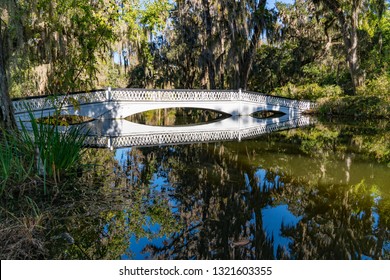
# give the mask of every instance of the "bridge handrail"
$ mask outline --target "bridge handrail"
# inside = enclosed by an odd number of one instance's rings
[[[27,112],[29,110],[33,111],[57,108],[61,106],[65,107],[74,105],[74,100],[81,104],[100,102],[106,102],[107,100],[106,91],[96,91],[94,92],[90,92],[78,93],[69,95],[49,96],[45,96],[34,98],[12,100],[15,114]]]
[[[276,106],[291,107],[297,108],[301,110],[306,110],[315,108],[316,104],[312,102],[304,100],[300,101],[281,97],[267,95],[250,91],[232,90],[189,90],[175,89],[171,90],[141,89],[113,89],[109,88],[105,91],[101,91],[87,92],[68,95],[61,95],[51,98],[46,96],[34,98],[13,100],[13,104],[14,110],[16,114],[26,112],[28,109],[34,111],[56,108],[60,106],[66,107],[71,106],[77,101],[80,104],[103,102],[130,101],[156,101],[160,102],[201,101],[242,101],[260,103],[268,103]]]
[[[228,101],[237,100],[238,96],[237,91],[229,90],[222,91],[216,90],[179,90],[181,89],[173,90],[143,90],[135,89],[137,90],[125,89],[127,90],[120,89],[116,89],[111,91],[111,100],[116,101],[157,101],[164,102],[173,101],[177,102],[184,101]]]

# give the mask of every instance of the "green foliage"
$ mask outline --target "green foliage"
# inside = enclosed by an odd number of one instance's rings
[[[125,73],[120,65],[115,65],[112,61],[104,60],[104,59],[99,63],[100,67],[100,71],[99,69],[97,88],[105,88],[109,87],[116,88],[123,88],[127,86],[128,84],[128,78],[127,73]]]
[[[98,72],[97,56],[104,48],[108,48],[108,43],[114,39],[112,20],[115,16],[115,7],[110,6],[104,9],[99,10],[106,5],[103,0],[96,1],[95,5],[91,5],[89,1],[80,0],[76,2],[61,1],[58,5],[55,17],[58,21],[52,24],[60,30],[69,30],[64,38],[70,42],[67,46],[65,53],[53,61],[53,71],[48,81],[48,90],[55,93],[72,91],[89,88],[92,88]],[[66,24],[65,18],[70,20],[70,25]]]
[[[154,87],[158,84],[157,80],[164,76],[161,72],[165,72],[161,67],[166,67],[166,64],[162,65],[161,62],[160,51],[163,46],[159,41],[165,32],[170,12],[173,7],[169,0],[149,0],[147,1],[131,1],[134,3],[128,3],[124,0],[122,4],[123,18],[123,22],[119,21],[119,25],[122,26],[123,38],[121,39],[122,49],[126,46],[125,49],[129,52],[130,60],[132,56],[134,62],[130,69],[130,76],[126,85],[133,87]]]
[[[0,138],[0,161],[1,165],[0,172],[0,195],[6,191],[11,191],[21,185],[28,185],[31,180],[37,175],[43,176],[43,180],[44,194],[47,194],[47,186],[52,184],[51,178],[56,186],[60,181],[62,176],[68,171],[75,168],[79,162],[84,150],[83,146],[86,134],[82,127],[72,127],[68,128],[64,131],[60,131],[58,126],[59,120],[55,121],[55,125],[48,125],[43,122],[38,122],[30,113],[31,121],[27,124],[21,122],[22,132],[3,132]],[[27,125],[31,125],[31,131],[27,129]]]
[[[302,72],[302,75],[299,80],[301,84],[307,83],[307,84],[315,82],[322,86],[330,85],[337,86],[341,87],[342,90],[348,85],[349,81],[349,75],[343,64],[339,62],[335,59],[332,59],[332,61],[327,63],[323,63],[322,61],[316,61],[312,63],[308,63],[301,68]],[[335,66],[338,64],[336,68]]]
[[[49,1],[45,0],[37,0],[33,1],[14,1],[4,7],[4,14],[9,15],[9,20],[6,19],[7,27],[6,31],[9,38],[9,57],[6,64],[10,74],[11,96],[36,95],[40,93],[55,93],[89,89],[93,87],[99,70],[97,60],[98,56],[102,55],[114,38],[114,23],[117,18],[117,8],[112,0],[99,0],[95,1],[83,0]]]
[[[155,33],[164,29],[167,19],[169,15],[169,12],[173,7],[168,0],[148,0],[144,2],[145,9],[141,11],[141,16],[140,23],[144,25],[151,31]]]
[[[367,96],[382,96],[386,101],[390,101],[390,73],[385,73],[373,79],[369,80],[366,81],[365,85],[361,86],[363,87],[358,88],[357,93],[358,95]]]
[[[299,86],[288,83],[287,85],[279,88],[274,89],[270,94],[275,95],[295,99],[306,99],[315,101],[320,98],[331,97],[340,97],[343,93],[342,89],[338,86],[332,85],[321,86],[316,83],[310,84],[306,84]]]
[[[357,96],[342,96],[341,94],[335,95],[327,95],[317,96],[317,98],[322,98],[320,101],[320,105],[317,110],[316,113],[322,116],[343,116],[361,120],[366,119],[389,119],[390,113],[390,75],[386,73],[370,80],[367,80],[365,84],[357,89]]]
[[[144,38],[142,34],[138,36],[137,51],[139,63],[132,70],[130,81],[131,86],[157,87],[166,88],[170,87],[183,88],[233,88],[246,87],[249,74],[254,56],[255,49],[262,34],[270,35],[275,18],[273,12],[265,8],[265,1],[220,2],[216,1],[175,1],[173,6],[171,1],[149,1],[141,13],[140,22],[148,38]],[[155,32],[156,28],[160,28],[160,32]]]
[[[349,75],[343,54],[343,50],[337,42],[338,38],[338,33],[331,27],[332,23],[331,19],[324,15],[323,17],[318,15],[311,1],[299,0],[292,5],[288,4],[277,3],[278,13],[278,17],[282,23],[277,23],[274,27],[276,34],[269,39],[268,43],[262,45],[258,48],[249,84],[252,89],[260,92],[269,93],[276,88],[287,86],[291,87],[287,84],[293,84],[300,85],[316,83],[321,86],[331,85],[344,86],[348,83]]]
[[[275,88],[285,84],[290,81],[294,80],[299,73],[291,53],[289,50],[291,49],[291,45],[284,44],[282,47],[275,47],[271,45],[262,45],[257,52],[254,63],[252,74],[249,83],[251,89],[264,93],[268,93]]]
[[[24,183],[32,173],[33,167],[33,155],[28,153],[25,148],[26,148],[20,140],[17,135],[4,132],[0,138],[0,197],[7,188],[17,186]]]
[[[322,100],[318,108],[318,112],[320,115],[335,116],[342,116],[351,117],[357,119],[390,119],[390,104],[389,99],[377,96],[347,96],[340,98],[331,98]]]
[[[390,62],[390,12],[388,8],[380,13],[375,5],[372,4],[370,9],[362,16],[362,21],[360,33],[360,38],[361,42],[359,45],[359,49],[362,56],[362,66],[367,74],[367,78],[372,79],[381,74],[384,70],[388,69]]]
[[[388,71],[390,55],[389,49],[390,39],[389,27],[390,13],[387,4],[383,5],[383,1],[358,1],[354,2],[355,7],[361,10],[360,16],[353,12],[351,1],[336,1],[333,6],[330,1],[318,1],[300,0],[291,5],[277,3],[278,16],[282,24],[276,24],[275,28],[279,33],[258,49],[249,86],[254,90],[266,93],[271,92],[274,88],[287,86],[288,83],[299,85],[316,83],[321,86],[330,85],[340,86],[346,92],[356,92],[356,85],[361,85],[365,78],[373,79],[380,74]],[[344,55],[351,52],[348,48],[351,44],[344,45],[346,41],[354,40],[356,34],[358,44],[357,58],[354,70],[350,70],[351,61],[347,63],[349,58]],[[338,4],[345,15],[344,25],[339,23],[334,9]],[[359,25],[356,30],[351,25],[352,18],[359,16]]]
[[[6,1],[0,4],[2,18],[5,22],[10,52],[7,66],[10,77],[10,93],[15,97],[45,93],[55,93],[111,86],[198,88],[212,85],[218,88],[234,88],[248,79],[246,72],[250,68],[248,88],[268,94],[276,88],[307,84],[307,89],[297,89],[298,93],[313,98],[332,95],[331,88],[324,90],[315,88],[314,84],[324,87],[334,85],[338,96],[338,86],[346,91],[351,88],[351,80],[346,61],[341,29],[331,10],[312,4],[325,1],[300,0],[290,4],[276,3],[277,10],[269,10],[258,1],[235,1],[231,3],[214,1],[116,0],[71,0],[59,1],[35,0]],[[367,78],[372,79],[384,72],[388,72],[390,61],[390,12],[382,2],[364,0],[358,28],[359,41],[358,52],[361,59],[361,68]],[[114,52],[120,53],[125,50],[129,53],[125,67],[110,63]],[[347,1],[338,1],[347,18],[351,15],[351,4]],[[262,42],[254,43],[253,35],[255,30],[262,30],[256,38],[262,37]]]

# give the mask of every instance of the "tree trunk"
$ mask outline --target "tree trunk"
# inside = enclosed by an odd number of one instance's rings
[[[249,77],[255,55],[256,49],[258,45],[260,38],[261,34],[265,27],[265,12],[266,0],[260,0],[258,4],[254,13],[254,19],[253,34],[251,38],[249,47],[244,53],[241,60],[239,58],[239,88],[246,90]]]
[[[202,2],[205,10],[204,13],[205,17],[204,15],[206,26],[206,40],[207,44],[206,48],[204,55],[206,58],[207,65],[208,71],[209,83],[209,87],[210,89],[214,89],[216,88],[215,77],[215,59],[212,47],[212,42],[213,38],[212,31],[212,18],[210,12],[209,1],[207,0],[203,0]]]
[[[364,81],[364,77],[360,67],[360,61],[358,55],[358,31],[357,33],[358,25],[358,19],[360,11],[360,6],[361,0],[354,0],[352,7],[351,23],[350,34],[350,39],[351,43],[349,49],[347,49],[348,55],[348,62],[352,81],[354,94],[356,92],[357,88],[363,85]]]
[[[12,103],[9,95],[8,88],[8,83],[6,69],[6,65],[7,55],[6,51],[8,50],[6,45],[7,41],[6,34],[4,23],[0,20],[0,127],[9,130],[15,128],[16,124],[14,116]]]
[[[353,90],[355,94],[358,87],[363,85],[364,81],[364,76],[362,70],[361,72],[360,64],[358,56],[357,47],[357,33],[353,34],[352,30],[351,33],[351,37],[356,35],[356,39],[352,39],[352,41],[356,41],[356,48],[355,46],[353,46],[355,43],[352,43],[352,44],[351,48],[347,49],[348,56],[347,58],[352,82]]]
[[[358,19],[359,15],[362,5],[362,0],[353,0],[351,14],[350,18],[347,18],[339,2],[332,0],[323,0],[322,2],[335,14],[340,24],[343,38],[347,61],[350,73],[353,88],[353,92],[356,93],[357,88],[364,84],[364,76],[362,72],[360,66],[360,61],[358,53]],[[347,22],[348,19],[351,22]]]

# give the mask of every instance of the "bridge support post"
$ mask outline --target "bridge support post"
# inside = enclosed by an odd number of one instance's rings
[[[108,87],[106,91],[106,101],[111,101],[112,97],[112,94],[111,87]]]
[[[242,134],[242,129],[241,131],[242,125],[242,119],[240,116],[239,120],[239,124],[238,137],[238,141],[241,142]],[[241,106],[241,100],[240,102],[240,108]],[[240,115],[241,117],[241,112]],[[241,111],[241,108],[240,109]]]
[[[240,87],[238,91],[239,95],[239,114],[237,115],[241,116],[243,115],[242,108],[242,91]]]
[[[110,135],[107,142],[107,147],[111,150],[113,150],[112,139]]]

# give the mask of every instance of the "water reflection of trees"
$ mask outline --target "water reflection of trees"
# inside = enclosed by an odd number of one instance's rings
[[[229,154],[221,144],[208,145],[183,146],[172,148],[166,147],[154,151],[157,155],[157,162],[161,164],[174,190],[171,194],[171,198],[178,202],[178,211],[177,216],[182,226],[181,230],[170,237],[161,248],[150,244],[146,249],[156,258],[199,259],[272,259],[273,255],[272,239],[264,232],[261,209],[269,203],[270,198],[267,190],[262,191],[258,188],[252,188],[243,181],[245,174],[250,174],[247,166],[240,166],[240,161],[236,160],[241,156],[237,154]]]
[[[193,108],[182,108],[170,108],[151,110],[143,112],[128,116],[126,120],[137,123],[155,126],[169,126],[202,124],[205,123],[220,120],[229,116],[225,113],[219,112],[212,110]]]
[[[129,193],[123,186],[122,179],[111,171],[117,169],[117,164],[113,157],[113,152],[106,150],[90,150],[85,154],[85,161],[90,164],[79,171],[78,178],[70,179],[68,184],[62,189],[53,206],[50,232],[48,233],[51,243],[51,258],[56,259],[116,259],[125,252],[128,245],[126,236],[128,229],[123,210],[128,204],[122,197]]]
[[[89,163],[79,175],[80,177],[70,181],[69,185],[65,186],[57,198],[52,210],[51,228],[48,235],[51,241],[51,258],[58,259],[103,259],[134,258],[133,253],[128,250],[130,236],[153,238],[172,234],[176,229],[175,221],[172,217],[170,208],[168,204],[168,200],[154,195],[150,191],[149,184],[145,184],[148,178],[142,178],[140,168],[133,168],[125,163],[121,167],[114,157],[114,153],[108,150],[89,150],[84,161]],[[156,223],[160,224],[163,230],[159,232],[151,232],[146,227]],[[137,162],[144,158],[140,153],[132,155]]]
[[[223,144],[201,144],[173,147],[147,148],[140,150],[147,157],[153,157],[152,164],[147,164],[149,172],[157,171],[166,178],[172,188],[168,196],[178,204],[178,212],[172,213],[180,223],[180,230],[167,238],[163,246],[150,245],[145,248],[154,258],[199,259],[265,259],[282,258],[305,259],[334,259],[387,258],[389,253],[389,232],[388,228],[389,202],[387,196],[378,194],[381,190],[363,182],[352,185],[321,182],[321,159],[314,161],[307,176],[291,176],[287,167],[291,164],[285,150],[281,152],[280,158],[266,170],[266,176],[261,179],[255,173],[262,156],[257,149],[249,141],[247,145]],[[266,232],[264,225],[262,211],[267,206],[274,207],[281,204],[287,204],[289,210],[301,220],[295,225],[282,225],[280,235],[287,238],[291,241],[286,249],[278,245],[275,237]]]
[[[389,225],[388,220],[389,208],[383,204],[388,204],[388,200],[380,196],[377,191],[363,182],[352,186],[344,185],[327,185],[305,186],[287,182],[283,191],[274,193],[275,202],[287,203],[294,212],[303,218],[294,226],[283,226],[281,230],[282,235],[292,240],[288,249],[291,258],[296,259],[357,259],[368,258],[379,259],[388,257],[389,249],[385,243],[389,243]],[[300,192],[299,200],[293,194],[292,190]]]
[[[352,153],[362,159],[376,159],[380,162],[390,162],[390,123],[387,121],[370,121],[372,120],[361,121],[357,123],[349,120],[348,122],[333,121],[326,121],[323,123],[319,123],[314,127],[307,129],[291,130],[276,134],[269,135],[271,139],[287,143],[294,143],[298,149],[307,154],[316,156],[327,157],[333,155],[341,159],[347,153]]]

